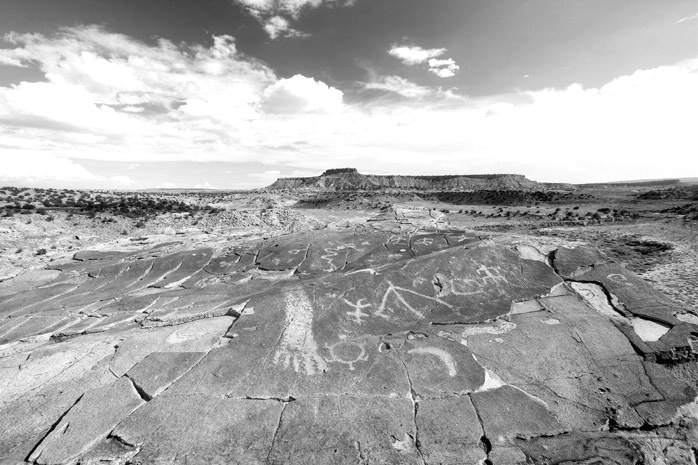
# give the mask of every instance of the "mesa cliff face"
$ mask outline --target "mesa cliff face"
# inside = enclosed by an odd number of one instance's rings
[[[363,175],[353,168],[329,169],[319,176],[311,177],[280,178],[266,189],[273,190],[295,189],[324,190],[332,190],[336,191],[345,190],[394,189],[431,190],[503,189],[545,189],[546,185],[527,179],[524,175],[510,174],[464,175],[420,176],[390,175]]]

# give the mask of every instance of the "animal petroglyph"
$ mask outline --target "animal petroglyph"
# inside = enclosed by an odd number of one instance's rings
[[[386,311],[394,312],[394,309],[388,305],[388,298],[392,295],[401,303],[404,308],[419,318],[423,318],[424,314],[411,306],[400,293],[409,293],[441,304],[449,308],[453,308],[453,306],[433,296],[425,295],[410,289],[399,287],[394,285],[389,281],[385,281],[388,283],[388,287],[382,298],[378,311],[373,314],[389,321],[390,316],[386,314]]]
[[[273,359],[274,363],[281,364],[286,368],[292,367],[297,372],[303,370],[307,376],[327,370],[327,362],[317,353],[318,348],[313,336],[312,330],[313,310],[310,302],[302,290],[293,290],[286,295],[285,318],[284,328],[279,345]]]
[[[418,347],[420,348],[411,349],[408,353],[432,355],[437,357],[443,362],[447,369],[448,373],[450,377],[454,377],[457,375],[457,371],[455,363],[451,355],[447,352],[445,350],[433,347]]]
[[[328,266],[327,268],[323,269],[323,271],[328,272],[332,272],[338,269],[334,264],[334,259],[339,255],[338,252],[347,248],[351,248],[348,246],[346,247],[341,245],[337,247],[330,247],[322,249],[326,253],[319,258],[327,262]]]
[[[361,298],[355,303],[350,302],[346,299],[343,299],[344,302],[353,308],[354,308],[354,312],[346,312],[346,314],[354,318],[356,323],[362,324],[362,318],[364,317],[368,318],[371,314],[363,313],[361,309],[370,307],[372,305],[369,303],[366,304],[362,303],[365,299]]]

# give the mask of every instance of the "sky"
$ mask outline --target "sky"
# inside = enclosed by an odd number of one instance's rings
[[[267,186],[278,177],[318,175],[327,168],[353,167],[366,174],[458,174],[517,173],[537,181],[574,183],[698,176],[698,2],[677,0],[31,0],[2,0],[0,19],[0,185],[112,189],[179,188],[247,189]]]

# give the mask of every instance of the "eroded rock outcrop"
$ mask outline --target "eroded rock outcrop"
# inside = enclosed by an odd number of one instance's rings
[[[36,279],[18,279],[14,294],[8,281],[0,298],[0,454],[7,463],[229,463],[304,464],[308,463],[495,464],[536,463],[695,463],[696,423],[695,390],[675,368],[691,366],[698,351],[698,328],[678,316],[688,312],[593,250],[488,239],[464,230],[397,230],[318,231],[271,238],[252,244],[216,244],[191,250],[182,242],[128,251],[84,251]]]

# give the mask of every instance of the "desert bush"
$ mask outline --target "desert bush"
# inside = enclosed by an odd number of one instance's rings
[[[47,251],[45,248],[39,248],[36,252],[36,254],[37,256],[44,255],[48,252]]]

